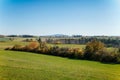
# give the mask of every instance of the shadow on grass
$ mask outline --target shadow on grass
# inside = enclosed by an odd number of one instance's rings
[[[98,62],[104,64],[109,64],[113,65],[120,64],[120,63],[114,62],[105,62],[93,60],[81,58],[70,57],[66,56],[55,55],[48,53],[42,53],[38,51],[28,51],[16,50],[10,50],[8,51],[12,51],[25,52],[37,54],[40,54],[45,55],[54,56],[58,57],[65,58],[73,60],[77,60],[78,62],[78,60],[89,61]]]

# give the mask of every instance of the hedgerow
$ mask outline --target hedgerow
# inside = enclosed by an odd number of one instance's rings
[[[120,63],[120,49],[119,49],[116,51],[111,52],[107,50],[105,46],[102,42],[95,40],[94,40],[90,42],[86,44],[86,45],[85,49],[75,48],[61,47],[63,48],[56,46],[51,47],[46,45],[46,43],[41,41],[37,42],[32,42],[29,44],[25,46],[17,45],[16,45],[11,48],[6,48],[6,50],[14,50],[21,51],[32,52],[40,54],[44,54],[58,56],[71,58],[76,59],[84,59],[98,61],[108,63]]]

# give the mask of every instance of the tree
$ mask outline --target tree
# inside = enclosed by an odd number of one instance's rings
[[[41,49],[47,48],[46,43],[44,41],[43,43],[41,39],[40,36],[38,40],[40,48]]]
[[[39,39],[37,40],[40,44],[42,41],[40,37],[39,36]]]
[[[105,45],[101,42],[96,40],[94,40],[88,43],[87,44],[85,50],[85,52],[84,57],[88,59],[94,59],[94,58],[97,52],[98,55],[98,52],[103,51],[105,49]]]

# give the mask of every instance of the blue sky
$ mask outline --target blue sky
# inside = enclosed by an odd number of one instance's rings
[[[120,36],[120,1],[118,0],[0,0],[0,34],[22,34],[41,35],[61,34],[74,35],[72,34],[89,35],[109,35]]]

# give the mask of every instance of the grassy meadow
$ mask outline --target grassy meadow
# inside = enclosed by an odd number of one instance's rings
[[[51,56],[39,54],[35,54],[26,52],[8,51],[1,50],[0,53],[0,80],[120,80],[120,65],[118,64],[105,64],[98,62],[83,60],[76,60],[65,58],[57,57],[55,56]]]
[[[120,64],[106,64],[98,62],[92,61],[82,60],[78,60],[66,58],[59,57],[47,55],[30,53],[31,52],[25,52],[11,51],[7,51],[3,50],[4,48],[9,47],[10,47],[16,44],[25,45],[29,43],[30,42],[22,42],[18,40],[14,41],[0,42],[0,80],[120,80]],[[70,47],[83,48],[86,46],[84,45],[66,44],[57,44],[60,47]],[[50,46],[54,46],[55,44],[47,44]],[[114,48],[108,48],[111,50]]]

